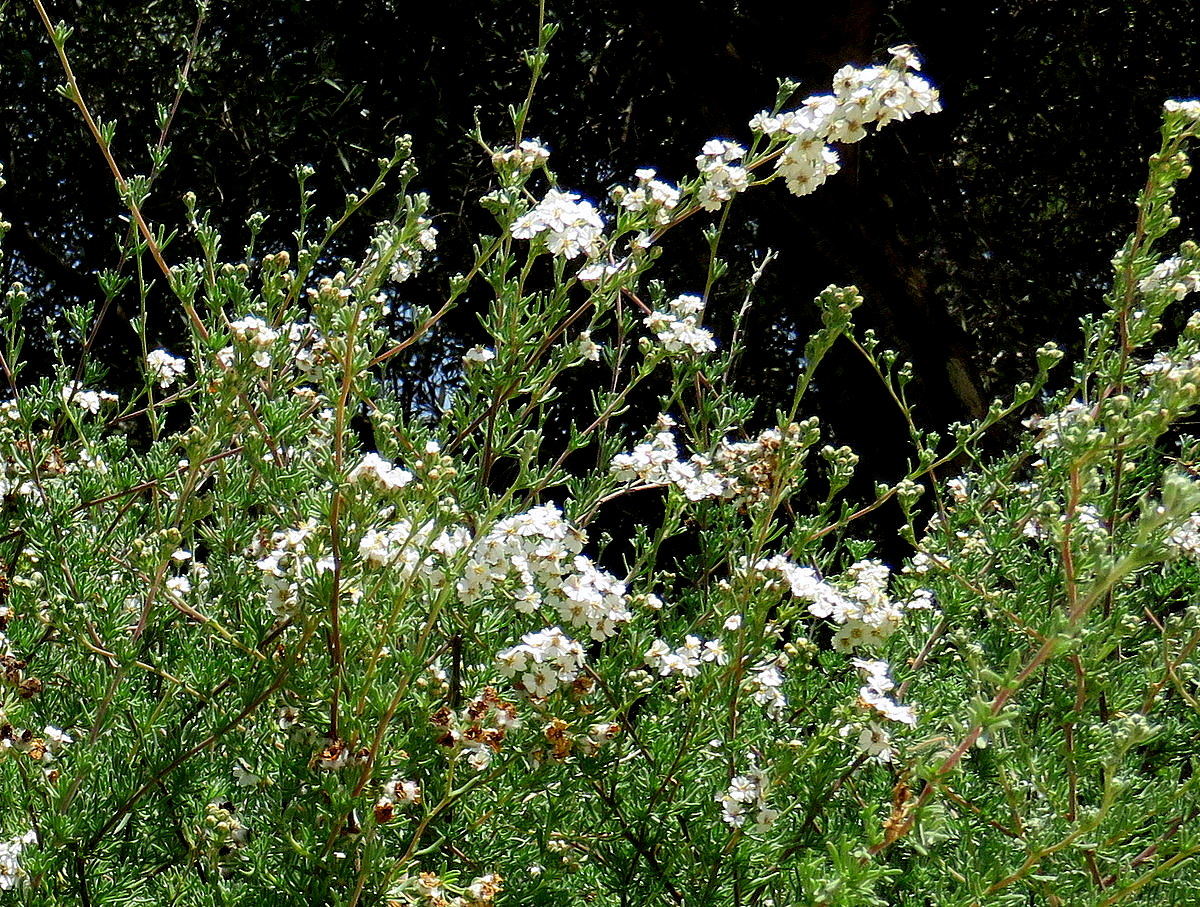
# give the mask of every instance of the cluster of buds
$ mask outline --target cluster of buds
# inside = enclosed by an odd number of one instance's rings
[[[521,141],[515,148],[499,150],[493,153],[491,159],[493,166],[502,173],[506,171],[515,171],[521,174],[528,174],[547,163],[550,155],[549,149],[544,146],[539,139],[529,139]]]
[[[819,438],[818,418],[812,417],[800,423],[791,423],[783,429],[763,430],[754,441],[732,442],[722,439],[711,459],[724,478],[726,486],[725,495],[739,506],[751,505],[769,498],[781,480],[793,475],[795,467],[811,445]]]
[[[40,736],[30,729],[20,729],[5,722],[0,725],[0,758],[9,753],[19,753],[40,764],[51,781],[57,777],[57,772],[49,767],[66,747],[75,741],[69,734],[53,726],[46,726]]]
[[[247,315],[230,323],[230,328],[236,345],[223,348],[217,354],[218,361],[224,368],[232,367],[237,350],[243,349],[250,353],[249,359],[260,369],[267,369],[271,363],[271,350],[281,333],[258,316]]]
[[[226,801],[212,802],[207,805],[199,837],[204,841],[210,860],[219,866],[222,877],[230,876],[233,870],[225,865],[233,858],[237,858],[250,839],[249,829],[244,825],[238,816],[232,802]]]

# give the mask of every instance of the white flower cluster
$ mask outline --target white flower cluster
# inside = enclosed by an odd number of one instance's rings
[[[1166,542],[1169,547],[1182,554],[1196,560],[1200,561],[1200,512],[1192,512],[1185,521],[1168,536]]]
[[[1183,259],[1177,255],[1166,259],[1156,265],[1150,273],[1139,282],[1139,290],[1146,295],[1162,292],[1168,292],[1174,296],[1175,300],[1181,300],[1187,295],[1200,289],[1200,272],[1190,265],[1185,268]]]
[[[728,665],[731,657],[725,643],[718,639],[704,640],[694,635],[687,635],[683,645],[673,649],[664,640],[656,639],[643,655],[647,668],[663,677],[677,675],[687,679],[699,676],[703,664]],[[782,689],[785,679],[783,672],[789,660],[785,653],[780,652],[753,665],[746,673],[742,681],[742,687],[749,692],[754,702],[762,707],[771,718],[779,718],[788,703]],[[736,614],[726,619],[722,629],[735,633],[741,627],[742,617]]]
[[[31,730],[8,726],[9,733],[0,739],[0,757],[13,753],[21,753],[42,765],[44,771],[68,745],[74,742],[73,738],[67,733],[54,726],[47,725],[40,736]],[[19,674],[19,667],[15,672]]]
[[[530,173],[535,169],[545,165],[549,158],[551,152],[537,138],[520,141],[517,147],[494,152],[491,159],[494,167],[498,170],[512,169],[524,174]]]
[[[1094,408],[1080,400],[1072,400],[1058,412],[1045,416],[1033,416],[1023,421],[1023,425],[1042,434],[1034,443],[1035,450],[1044,451],[1061,447],[1066,443],[1072,442],[1090,445],[1100,438],[1103,429],[1095,425]],[[1043,461],[1036,461],[1033,466],[1043,465]]]
[[[376,568],[387,567],[397,571],[400,578],[406,578],[418,572],[436,586],[444,582],[444,572],[437,564],[435,554],[448,560],[470,544],[470,534],[463,526],[441,531],[432,520],[415,528],[408,520],[402,519],[382,530],[370,529],[365,532],[360,542],[359,552],[368,566]]]
[[[253,315],[248,315],[230,323],[235,343],[222,348],[216,354],[216,362],[223,370],[230,370],[239,362],[238,349],[249,353],[247,357],[256,369],[268,369],[272,363],[272,350],[280,337],[286,337],[288,348],[287,353],[279,357],[280,361],[294,368],[302,379],[311,378],[318,367],[330,357],[326,341],[314,325],[301,321],[285,323],[277,328],[269,326],[264,319]],[[307,291],[310,297],[316,297],[323,291],[348,296],[350,291],[333,287],[334,279],[322,278],[322,290],[311,288]],[[311,395],[311,391],[297,388],[297,392]],[[217,375],[214,380],[220,381],[221,377]],[[345,278],[340,273],[336,279]]]
[[[311,375],[329,354],[327,343],[315,326],[306,322],[293,322],[287,325],[287,334],[289,345],[288,359],[301,374]]]
[[[644,319],[643,323],[655,333],[663,348],[671,354],[687,350],[697,353],[713,352],[716,348],[712,333],[698,324],[704,309],[704,300],[692,294],[683,294],[670,301],[666,311],[654,311]]]
[[[535,207],[514,221],[510,229],[511,235],[517,239],[531,239],[544,233],[547,247],[551,253],[573,259],[583,254],[590,258],[598,256],[603,238],[604,222],[592,204],[577,194],[551,189]]]
[[[381,493],[387,493],[404,487],[412,481],[413,474],[384,460],[376,453],[369,453],[350,471],[348,478],[351,483],[359,483],[372,486]]]
[[[280,336],[280,332],[269,326],[265,320],[253,315],[247,315],[230,323],[230,328],[236,342],[251,351],[250,359],[258,368],[265,369],[271,365],[271,348]],[[231,346],[222,349],[217,353],[218,360],[224,367],[230,367],[234,359],[235,347]]]
[[[0,460],[0,497],[7,497],[14,495],[25,497],[33,497],[38,487],[30,476],[28,466],[19,460],[6,457]]]
[[[1140,368],[1140,373],[1145,376],[1159,375],[1168,382],[1178,384],[1188,381],[1194,383],[1200,383],[1200,353],[1194,353],[1181,360],[1164,351],[1158,351],[1150,361]]]
[[[763,707],[767,715],[773,719],[781,718],[788,701],[782,691],[785,678],[783,671],[789,663],[788,656],[782,652],[753,666],[743,681],[743,686],[750,691],[754,702]]]
[[[547,630],[524,634],[521,644],[499,651],[496,657],[499,670],[507,677],[519,679],[519,684],[529,695],[543,698],[549,696],[559,685],[574,683],[584,665],[584,652],[581,645],[567,636],[558,626]]]
[[[856,668],[863,672],[866,681],[859,691],[860,704],[873,709],[880,715],[887,720],[912,726],[916,725],[916,715],[911,706],[900,705],[887,695],[895,686],[894,681],[889,677],[890,665],[885,661],[853,658],[852,662]]]
[[[1194,121],[1200,122],[1200,100],[1194,99],[1170,99],[1163,103],[1165,113],[1181,113]]]
[[[499,697],[494,688],[489,686],[457,712],[443,705],[430,718],[432,725],[439,730],[438,745],[454,752],[456,757],[464,757],[468,764],[477,771],[482,771],[490,765],[493,754],[501,752],[508,734],[519,729],[523,725],[515,706]]]
[[[414,878],[411,874],[400,879],[391,886],[386,903],[414,907],[484,907],[495,902],[497,894],[503,891],[503,878],[499,873],[491,872],[475,878],[466,888],[459,888],[454,878],[444,880],[435,873],[421,871]]]
[[[776,164],[776,170],[784,177],[790,191],[798,197],[813,192],[841,168],[837,152],[830,146],[834,143],[856,143],[867,136],[866,127],[872,124],[878,129],[893,121],[906,119],[917,113],[935,113],[941,109],[937,90],[914,71],[920,69],[920,61],[907,45],[888,49],[894,56],[889,66],[873,66],[860,69],[850,66],[842,67],[833,78],[833,94],[809,96],[798,109],[775,115],[763,111],[750,121],[751,129],[769,136],[792,136]]]
[[[634,260],[628,256],[614,262],[605,261],[603,258],[597,259],[580,268],[576,275],[578,280],[585,283],[607,281],[634,270]],[[631,245],[644,243],[638,248],[645,248],[649,246],[648,234],[639,234],[639,239],[631,241]]]
[[[767,806],[767,795],[769,784],[766,772],[753,764],[746,774],[733,777],[727,790],[716,798],[722,808],[722,821],[733,827],[743,827],[752,814],[754,818],[755,831],[760,833],[770,828],[779,816],[778,811]]]
[[[74,404],[81,409],[94,415],[98,414],[101,404],[118,402],[118,396],[106,391],[90,391],[84,390],[77,384],[73,382],[62,388],[61,395],[63,402],[69,404]]]
[[[832,642],[837,651],[848,652],[858,648],[873,648],[879,646],[899,628],[906,610],[928,609],[932,607],[931,594],[922,590],[905,603],[890,600],[887,593],[891,572],[889,567],[876,560],[858,561],[847,570],[849,586],[841,589],[824,580],[812,568],[796,566],[781,554],[755,563],[755,573],[777,572],[783,576],[795,597],[809,602],[809,612],[818,618],[830,618],[840,627]]]
[[[614,191],[614,197],[619,199],[619,205],[632,212],[646,212],[655,226],[665,226],[670,222],[672,213],[679,203],[681,194],[678,188],[666,182],[656,179],[656,171],[650,167],[634,171],[640,185],[635,189]]]
[[[370,269],[382,259],[389,260],[389,278],[398,284],[405,281],[421,270],[425,254],[436,250],[438,230],[428,217],[417,215],[413,221],[401,227],[393,223],[383,223],[378,225],[369,250],[364,260],[364,269]]]
[[[670,429],[676,424],[669,416],[663,414],[658,417],[654,438],[635,446],[632,452],[619,454],[614,457],[610,468],[618,480],[628,482],[638,481],[652,485],[673,485],[679,488],[690,501],[699,501],[707,498],[726,496],[729,490],[725,479],[718,473],[708,470],[712,462],[704,455],[694,454],[687,460],[681,460],[674,436]]]
[[[149,353],[146,358],[146,367],[152,379],[158,382],[161,388],[168,388],[185,372],[186,364],[185,360],[173,356],[165,350],[159,348]]]
[[[856,746],[860,752],[881,763],[888,763],[894,760],[896,750],[890,733],[880,722],[879,718],[911,726],[916,724],[916,716],[912,707],[898,704],[887,694],[896,687],[889,675],[890,667],[887,662],[854,658],[851,662],[864,674],[865,682],[859,691],[858,706],[871,709],[877,717],[864,723],[856,722],[845,725],[839,731],[840,735],[847,738],[857,733]]]
[[[436,250],[437,229],[429,218],[419,217],[417,223],[419,230],[415,238],[415,243],[409,243],[404,246],[403,256],[399,256],[393,263],[390,275],[394,281],[399,282],[405,280],[420,268],[424,253],[430,253]]]
[[[746,149],[737,143],[712,138],[704,144],[696,162],[701,175],[701,181],[697,189],[697,200],[706,211],[717,211],[721,205],[750,186],[750,172],[739,163],[746,153]]]
[[[693,635],[687,635],[685,639],[684,645],[673,650],[662,639],[656,639],[649,649],[644,653],[645,662],[649,668],[664,677],[674,673],[689,678],[699,676],[701,663],[728,664],[730,657],[723,642],[719,640],[710,640],[704,641]]]
[[[592,339],[590,331],[585,330],[580,332],[576,340],[576,350],[581,359],[587,361],[599,361],[603,350],[602,346]]]
[[[37,833],[31,829],[25,833],[0,843],[0,890],[10,890],[27,881],[27,875],[20,865],[20,857],[24,849],[28,846],[37,843]]]
[[[333,569],[333,556],[328,554],[314,558],[309,550],[316,536],[317,522],[310,519],[304,525],[275,532],[271,537],[269,553],[259,559],[256,566],[262,572],[267,594],[267,603],[272,612],[282,617],[294,616],[297,612],[301,587],[317,575]]]
[[[1095,543],[1103,543],[1108,539],[1109,528],[1100,509],[1094,505],[1085,503],[1077,506],[1074,511],[1071,526],[1077,541],[1081,539]],[[1048,514],[1043,514],[1042,520],[1037,516],[1030,516],[1022,528],[1022,536],[1033,539],[1050,539],[1051,533],[1046,526],[1066,526],[1068,522],[1067,514],[1055,512],[1057,507]],[[961,531],[955,533],[957,539],[963,543],[963,553],[971,553],[973,546],[970,534]],[[1057,523],[1046,523],[1045,516],[1057,516]],[[986,546],[979,549],[987,554]],[[1061,539],[1061,530],[1057,537]]]
[[[526,512],[497,522],[490,531],[475,543],[465,570],[457,585],[459,597],[466,605],[497,594],[511,595],[516,610],[530,614],[545,605],[553,609],[560,620],[572,627],[588,630],[591,639],[600,640],[614,636],[620,625],[631,620],[625,585],[594,565],[590,559],[581,554],[586,535],[565,521],[557,507],[551,504],[535,507]]]
[[[437,229],[432,224],[431,220],[423,216],[417,218],[418,231],[413,241],[403,243],[397,249],[391,264],[389,275],[392,281],[399,283],[405,281],[420,270],[425,254],[436,250]]]

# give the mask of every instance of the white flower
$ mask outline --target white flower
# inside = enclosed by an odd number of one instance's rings
[[[522,678],[522,683],[527,692],[536,697],[546,697],[558,687],[558,673],[553,666],[547,664],[535,665],[533,670],[524,674]]]
[[[47,725],[44,729],[43,736],[51,753],[56,754],[68,745],[74,742],[73,738],[67,733],[53,726]]]
[[[256,787],[262,783],[262,777],[252,771],[249,765],[243,760],[238,758],[233,765],[232,770],[235,781],[238,787]]]
[[[857,741],[858,750],[881,763],[887,763],[892,761],[895,753],[890,734],[876,722],[870,722],[861,729]]]
[[[479,363],[485,363],[495,359],[495,353],[490,349],[477,345],[467,351],[462,357],[464,364]]]
[[[719,665],[728,665],[730,656],[723,643],[718,640],[709,640],[704,643],[704,649],[701,656],[701,660],[707,662],[714,662]]]
[[[415,781],[392,778],[383,787],[381,795],[376,802],[376,808],[389,807],[395,804],[404,805],[412,805],[421,803],[422,796],[419,784]]]
[[[731,781],[728,791],[728,796],[737,801],[743,803],[747,803],[753,801],[757,795],[758,785],[749,777],[742,775],[734,777]]]
[[[584,331],[580,333],[577,342],[577,349],[580,356],[584,359],[590,361],[599,361],[602,347],[592,340],[590,331]]]

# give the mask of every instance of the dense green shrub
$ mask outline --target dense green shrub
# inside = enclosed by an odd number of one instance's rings
[[[93,122],[67,66],[67,86],[106,155],[137,230],[131,272],[100,275],[108,299],[123,281],[167,281],[192,332],[186,356],[145,346],[145,389],[133,400],[106,394],[97,368],[64,363],[55,380],[21,382],[23,288],[8,290],[1,363],[12,394],[0,407],[4,502],[0,783],[10,799],[1,824],[0,890],[27,903],[770,904],[1111,904],[1148,895],[1182,903],[1197,884],[1196,719],[1200,510],[1195,441],[1183,433],[1200,391],[1200,315],[1162,344],[1164,315],[1200,283],[1197,247],[1161,252],[1173,183],[1188,174],[1184,146],[1200,127],[1200,102],[1169,102],[1134,233],[1118,254],[1105,311],[1084,323],[1085,350],[1067,394],[1038,400],[1057,348],[1038,350],[1040,371],[976,424],[951,426],[945,438],[915,428],[905,394],[911,371],[852,320],[857,291],[832,286],[816,300],[823,322],[775,428],[748,436],[741,428],[755,403],[728,390],[730,364],[753,352],[703,327],[704,298],[725,273],[718,244],[735,195],[777,178],[803,196],[838,170],[837,145],[938,105],[910,49],[896,47],[887,65],[838,71],[833,90],[781,114],[796,85],[782,84],[776,108],[752,119],[753,144],[706,143],[695,176],[671,184],[647,169],[600,206],[558,188],[544,145],[523,135],[533,92],[512,113],[513,141],[486,151],[496,168],[496,188],[482,200],[497,222],[436,311],[405,305],[402,283],[438,250],[404,136],[371,185],[324,219],[300,169],[301,206],[293,249],[228,252],[192,197],[186,227],[172,234],[143,222],[144,179],[123,177],[111,155],[111,126]],[[912,428],[911,473],[867,502],[845,497],[856,453],[826,444],[804,397],[833,343],[854,344],[874,367]],[[491,296],[481,324],[492,342],[470,350],[441,418],[406,411],[381,391],[379,366],[431,334],[442,314],[479,287]],[[712,253],[707,274],[649,276],[662,233],[703,217]],[[895,498],[914,557],[894,573],[856,533],[857,519]],[[328,245],[348,218],[389,191],[398,201],[361,257],[326,271]],[[977,453],[985,430],[1035,400],[1042,408],[1018,450],[986,460]],[[564,412],[556,395],[567,380],[594,385],[591,408]],[[81,344],[98,313],[85,306],[66,313]],[[528,59],[535,85],[547,62],[548,25]],[[49,27],[65,67],[66,29]]]

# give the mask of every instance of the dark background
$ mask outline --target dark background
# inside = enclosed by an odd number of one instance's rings
[[[692,174],[698,146],[713,135],[746,140],[749,115],[770,104],[781,75],[800,80],[803,94],[825,92],[838,65],[882,61],[890,43],[915,43],[943,97],[944,113],[893,126],[843,153],[845,169],[815,196],[796,200],[779,185],[739,198],[724,249],[735,270],[712,298],[709,317],[719,337],[745,291],[738,279],[768,247],[781,254],[760,286],[747,337],[752,351],[734,380],[760,400],[763,423],[790,396],[801,348],[813,321],[811,298],[829,283],[857,284],[867,299],[858,320],[915,363],[918,418],[931,429],[972,416],[1034,371],[1030,352],[1048,338],[1069,349],[1078,342],[1078,317],[1099,307],[1112,253],[1133,224],[1133,200],[1154,147],[1163,99],[1197,94],[1197,14],[1191,1],[1064,3],[1033,0],[1006,3],[846,2],[839,5],[755,1],[564,3],[549,3],[548,16],[561,25],[528,129],[553,148],[552,166],[564,186],[598,198],[638,167],[655,166],[666,180]],[[491,186],[491,167],[466,134],[476,117],[498,145],[509,131],[505,109],[522,98],[528,81],[520,52],[535,45],[537,9],[533,0],[433,3],[267,0],[213,4],[202,20],[189,82],[170,127],[172,155],[144,209],[152,223],[182,225],[182,193],[193,190],[224,232],[226,254],[237,259],[252,212],[270,214],[259,248],[288,248],[296,216],[295,164],[313,164],[322,213],[339,211],[343,192],[368,182],[398,133],[412,133],[442,242],[428,272],[399,289],[406,303],[438,305],[449,275],[469,261],[471,239],[491,225],[476,199]],[[47,334],[70,304],[100,299],[96,272],[121,263],[122,209],[107,169],[72,105],[52,91],[63,76],[32,5],[0,4],[0,152],[9,186],[0,192],[0,210],[12,224],[0,278],[29,286],[25,381],[53,370]],[[115,153],[127,175],[149,171],[148,146],[158,141],[155,105],[169,105],[198,20],[195,2],[55,3],[48,12],[75,27],[68,51],[93,113],[118,124]],[[819,378],[815,405],[837,441],[853,445],[881,478],[902,472],[907,434],[874,378],[848,347],[840,347]],[[461,351],[475,341],[476,314],[465,304],[388,376],[411,411],[436,412]],[[90,356],[108,366],[108,387],[137,385],[138,346],[129,322],[139,303],[128,293],[109,310]],[[695,291],[703,278],[704,251],[697,228],[670,240],[657,273],[676,292]],[[162,291],[150,295],[150,340],[177,349],[186,335],[182,315]],[[359,256],[373,221],[367,216],[346,233],[338,253]],[[195,241],[183,234],[166,252],[171,262],[196,253]],[[1194,207],[1193,187],[1183,184],[1176,209],[1186,217]]]

